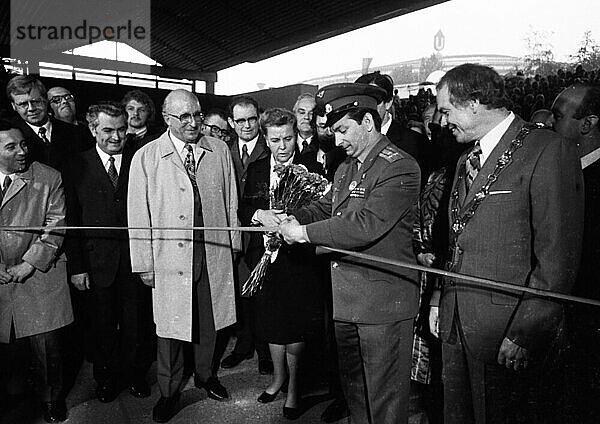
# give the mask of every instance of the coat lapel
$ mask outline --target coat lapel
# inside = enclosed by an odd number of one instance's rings
[[[30,166],[26,171],[22,173],[16,174],[14,179],[8,189],[2,201],[0,208],[2,208],[6,204],[22,190],[33,178],[33,174]]]
[[[466,196],[465,200],[462,204],[463,207],[468,204],[473,199],[475,195],[482,187],[487,180],[489,175],[493,172],[499,158],[509,146],[522,127],[524,123],[522,119],[515,115],[515,117],[507,130],[489,155],[480,171],[477,175]],[[465,161],[467,156],[465,154]]]

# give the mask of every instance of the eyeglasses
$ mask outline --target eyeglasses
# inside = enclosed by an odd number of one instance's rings
[[[60,104],[63,100],[68,102],[74,100],[74,96],[71,94],[64,94],[66,95],[61,95],[53,96],[49,101],[50,103],[55,104]]]
[[[182,114],[178,116],[179,115],[176,115],[164,112],[167,115],[173,117],[177,119],[183,124],[189,124],[193,121],[197,122],[195,123],[199,123],[203,121],[204,117],[203,113],[199,112],[194,112],[193,114],[187,113]]]
[[[222,129],[219,127],[215,125],[213,125],[203,124],[203,129],[209,129],[211,134],[213,134],[217,136],[217,137],[221,137],[223,135],[227,133],[227,131],[226,129]]]
[[[258,117],[254,116],[246,119],[244,118],[242,118],[234,120],[234,123],[239,126],[243,126],[247,123],[251,125],[255,125],[258,121]]]
[[[16,103],[15,104],[18,108],[23,109],[34,107],[44,106],[46,104],[46,100],[41,98],[39,99],[34,99],[27,101]]]

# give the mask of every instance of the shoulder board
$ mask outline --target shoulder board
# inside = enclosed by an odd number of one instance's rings
[[[378,156],[381,157],[390,163],[392,163],[403,158],[405,158],[404,157],[400,151],[395,146],[391,145],[386,147],[380,152]]]

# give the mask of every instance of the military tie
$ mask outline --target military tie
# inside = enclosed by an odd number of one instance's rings
[[[242,148],[242,154],[241,158],[244,169],[245,168],[247,167],[249,161],[249,157],[247,145],[246,143],[243,143]]]
[[[114,157],[110,155],[109,160],[110,164],[108,170],[108,175],[114,188],[118,187],[117,186],[118,180],[118,174],[114,163],[115,161]]]
[[[50,142],[51,141],[47,138],[46,133],[47,132],[45,127],[40,127],[38,131],[38,134],[39,136],[45,144],[49,144]]]
[[[467,194],[471,186],[477,175],[481,169],[481,164],[480,157],[482,152],[481,147],[478,140],[474,146],[470,153],[468,154],[465,166],[466,169],[465,184]]]
[[[2,204],[3,199],[9,187],[12,182],[11,177],[7,175],[4,180],[3,185],[0,189],[0,204]]]
[[[193,150],[193,146],[188,143],[184,146],[187,150],[187,154],[185,158],[184,165],[193,186],[197,187],[195,171],[196,167],[194,155]]]

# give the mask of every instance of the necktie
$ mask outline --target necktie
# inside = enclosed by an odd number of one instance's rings
[[[193,146],[188,143],[184,146],[187,150],[187,154],[185,158],[184,165],[190,179],[194,188],[196,185],[196,181],[195,168],[196,170],[194,155],[193,150]]]
[[[46,136],[46,128],[44,127],[40,127],[38,131],[38,134],[44,143],[50,143],[50,141]]]
[[[249,158],[248,150],[247,145],[245,142],[242,147],[242,153],[241,160],[242,158],[243,167],[246,168],[248,164]]]
[[[481,147],[478,141],[477,141],[474,146],[470,153],[468,154],[466,162],[466,175],[465,182],[466,192],[468,192],[479,171],[481,170],[481,165],[480,156],[482,152]]]
[[[6,193],[12,181],[10,177],[11,176],[6,176],[4,180],[3,185],[0,189],[0,204],[1,204]]]
[[[114,188],[118,187],[117,186],[118,180],[118,174],[114,163],[115,161],[114,157],[110,155],[109,160],[110,164],[108,170],[108,175]]]
[[[305,153],[309,145],[306,139],[303,139],[302,142],[302,149],[301,153]]]

